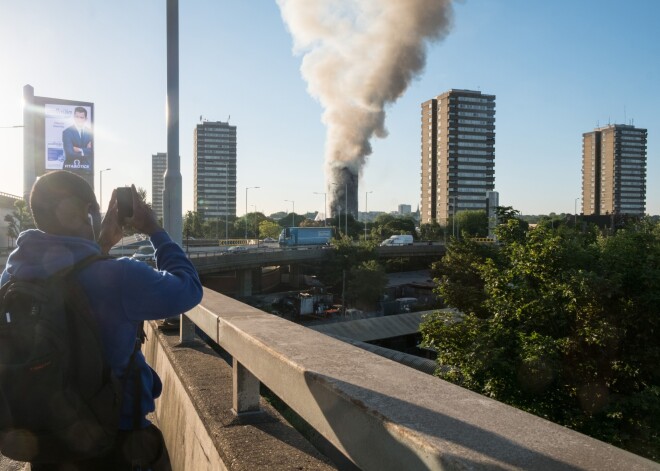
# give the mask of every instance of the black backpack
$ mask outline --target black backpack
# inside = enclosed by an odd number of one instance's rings
[[[75,461],[97,456],[109,450],[113,445],[118,428],[121,402],[121,385],[104,360],[97,323],[92,316],[86,296],[75,276],[80,270],[103,257],[94,255],[45,280],[22,281],[10,279],[0,290],[0,452],[11,459],[39,463]]]

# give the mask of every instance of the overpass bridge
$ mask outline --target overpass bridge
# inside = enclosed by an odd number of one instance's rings
[[[609,445],[328,336],[259,310],[207,289],[201,304],[183,316],[179,335],[171,336],[157,331],[153,322],[144,352],[163,380],[163,395],[157,402],[156,417],[166,439],[175,470],[210,470],[361,469],[366,471],[465,470],[660,470],[660,465]],[[265,385],[314,429],[309,435],[321,437],[335,456],[334,463],[292,437],[290,428],[278,426],[269,406],[260,395],[260,384]],[[230,355],[230,366],[200,343],[195,331],[201,331]]]
[[[236,272],[238,289],[237,293],[241,296],[247,296],[251,295],[261,276],[261,268],[271,266],[289,266],[290,272],[290,280],[293,286],[299,286],[301,264],[320,263],[330,258],[334,250],[332,247],[316,247],[285,248],[287,249],[267,247],[249,248],[242,252],[233,253],[216,249],[209,251],[192,251],[188,255],[201,276],[229,272]],[[425,257],[434,257],[441,258],[445,251],[444,245],[424,245],[377,247],[378,258]]]

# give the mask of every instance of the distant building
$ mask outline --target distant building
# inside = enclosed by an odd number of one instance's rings
[[[398,214],[401,215],[410,215],[412,211],[411,206],[411,205],[404,204],[400,204],[399,206],[398,204]]]
[[[420,211],[421,223],[437,222],[444,225],[453,214],[465,210],[487,210],[486,193],[494,189],[495,125],[495,96],[483,94],[479,91],[459,90],[453,89],[421,104],[421,202]]]
[[[582,198],[582,213],[588,215],[623,214],[641,216],[645,215],[646,177],[646,156],[647,130],[628,125],[614,124],[596,129],[583,135]]]
[[[194,134],[194,208],[203,219],[212,220],[236,215],[236,175],[237,153],[237,128],[226,122],[204,121],[197,125]]]
[[[163,219],[163,199],[162,195],[164,187],[164,176],[167,165],[167,154],[160,152],[152,155],[152,181],[151,196],[152,208],[159,219]]]

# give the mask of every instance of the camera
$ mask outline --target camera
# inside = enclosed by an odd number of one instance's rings
[[[126,218],[133,217],[133,200],[132,189],[129,187],[118,187],[116,191],[118,210],[118,218],[121,224]]]

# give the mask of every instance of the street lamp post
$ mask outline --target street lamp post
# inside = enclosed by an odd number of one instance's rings
[[[252,187],[246,187],[245,208],[245,239],[247,242],[248,228],[248,221],[247,223],[248,215],[248,190],[251,189],[256,189],[260,188],[259,186],[256,186]]]
[[[227,210],[229,198],[229,164],[225,161],[225,181],[226,185],[225,190],[225,215],[224,213],[225,219],[225,246],[227,245],[228,233],[228,210]]]
[[[324,195],[324,227],[326,227],[327,223],[327,193],[325,192],[314,192],[312,193],[321,195],[320,194]]]
[[[450,196],[450,200],[452,205],[452,236],[456,238],[455,229],[455,225],[456,205],[456,196]]]
[[[364,239],[366,243],[367,237],[367,220],[368,214],[367,216],[368,210],[368,194],[374,192],[372,191],[369,191],[365,192],[365,212],[364,231]]]
[[[283,200],[292,203],[292,227],[295,227],[295,201],[291,200]]]
[[[577,230],[577,203],[580,198],[580,197],[574,199],[574,224]]]
[[[103,187],[102,182],[103,172],[112,170],[110,169],[112,168],[105,168],[107,169],[100,170],[100,211],[103,212]]]

